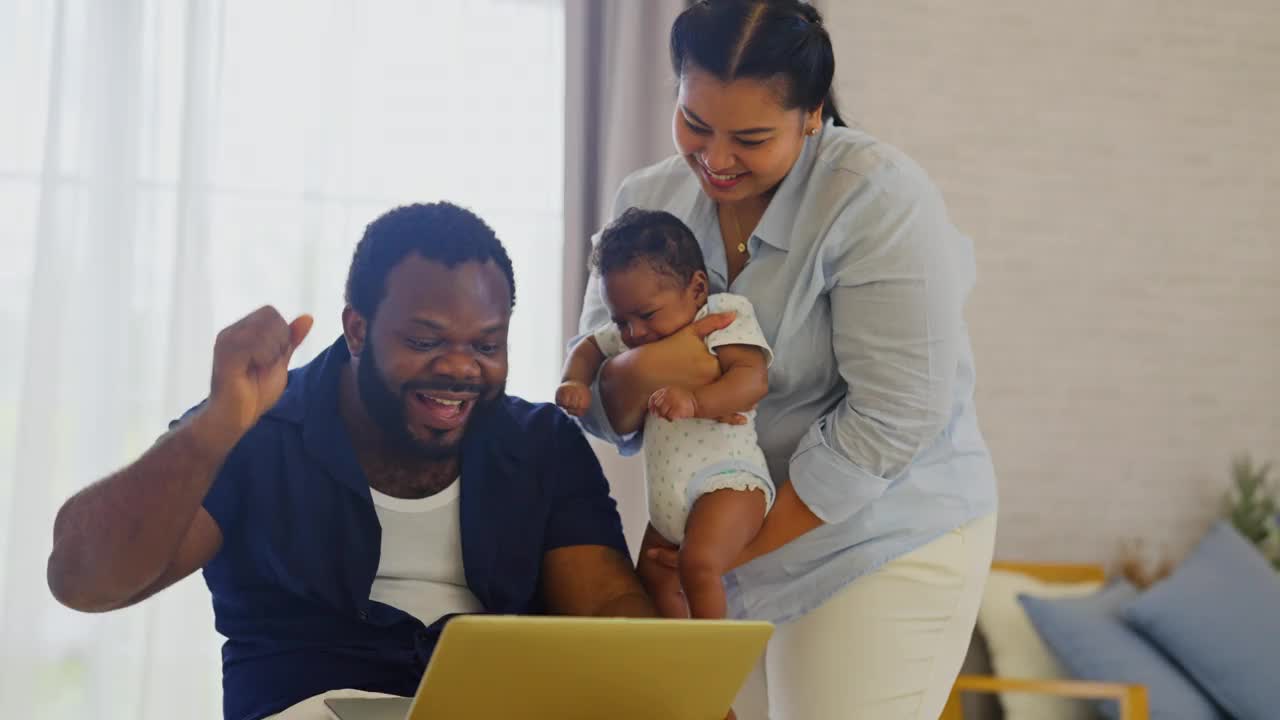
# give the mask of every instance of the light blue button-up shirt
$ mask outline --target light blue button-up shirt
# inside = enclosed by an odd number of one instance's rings
[[[997,509],[995,474],[973,407],[974,365],[962,309],[976,277],[972,242],[952,225],[939,192],[913,160],[866,134],[827,123],[819,135],[806,139],[805,148],[775,194],[749,242],[750,261],[730,286],[715,204],[704,193],[683,158],[676,156],[633,174],[624,181],[614,206],[615,217],[630,206],[667,211],[686,222],[700,242],[714,292],[732,292],[749,298],[776,357],[769,373],[769,394],[758,407],[757,432],[775,482],[791,481],[799,497],[826,524],[772,553],[760,557],[726,576],[731,616],[784,622],[810,611],[859,576]],[[640,447],[640,436],[618,437],[596,401],[583,427],[630,455]],[[579,332],[586,333],[610,319],[594,276],[587,288]]]

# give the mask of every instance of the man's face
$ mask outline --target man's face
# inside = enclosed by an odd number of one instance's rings
[[[451,268],[412,253],[388,274],[385,293],[372,323],[347,322],[347,339],[352,351],[360,397],[370,417],[387,439],[420,457],[443,460],[456,454],[470,417],[477,406],[497,399],[504,391],[508,369],[507,338],[511,309],[510,291],[504,275],[494,262],[467,262]]]

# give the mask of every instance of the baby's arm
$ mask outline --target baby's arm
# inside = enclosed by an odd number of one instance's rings
[[[562,376],[562,382],[556,393],[556,403],[571,414],[580,417],[585,415],[591,404],[591,395],[590,386],[606,358],[593,337],[589,336],[578,343],[568,355]]]
[[[761,348],[750,345],[733,344],[716,347],[716,352],[722,371],[719,380],[691,391],[671,386],[660,389],[651,397],[650,406],[656,414],[671,420],[690,417],[720,419],[751,411],[768,392],[768,363],[765,353]]]
[[[721,377],[716,381],[693,391],[697,407],[695,417],[712,419],[751,411],[768,394],[768,363],[764,351],[755,345],[720,345],[716,350],[722,372]]]

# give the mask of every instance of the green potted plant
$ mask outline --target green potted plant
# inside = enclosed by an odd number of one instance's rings
[[[1276,568],[1280,571],[1280,523],[1277,516],[1280,512],[1280,501],[1268,477],[1272,466],[1270,462],[1255,466],[1248,454],[1237,457],[1232,464],[1232,487],[1226,494],[1225,507],[1228,518],[1239,532],[1253,543]]]

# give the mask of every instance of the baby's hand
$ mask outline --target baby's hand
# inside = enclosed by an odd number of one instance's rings
[[[590,387],[580,382],[574,381],[563,382],[558,388],[555,397],[556,404],[572,415],[579,417],[584,416],[590,407],[592,398]]]
[[[697,402],[693,393],[683,388],[672,386],[668,386],[658,390],[651,395],[649,402],[649,411],[668,420],[674,420],[694,417],[697,411]]]

